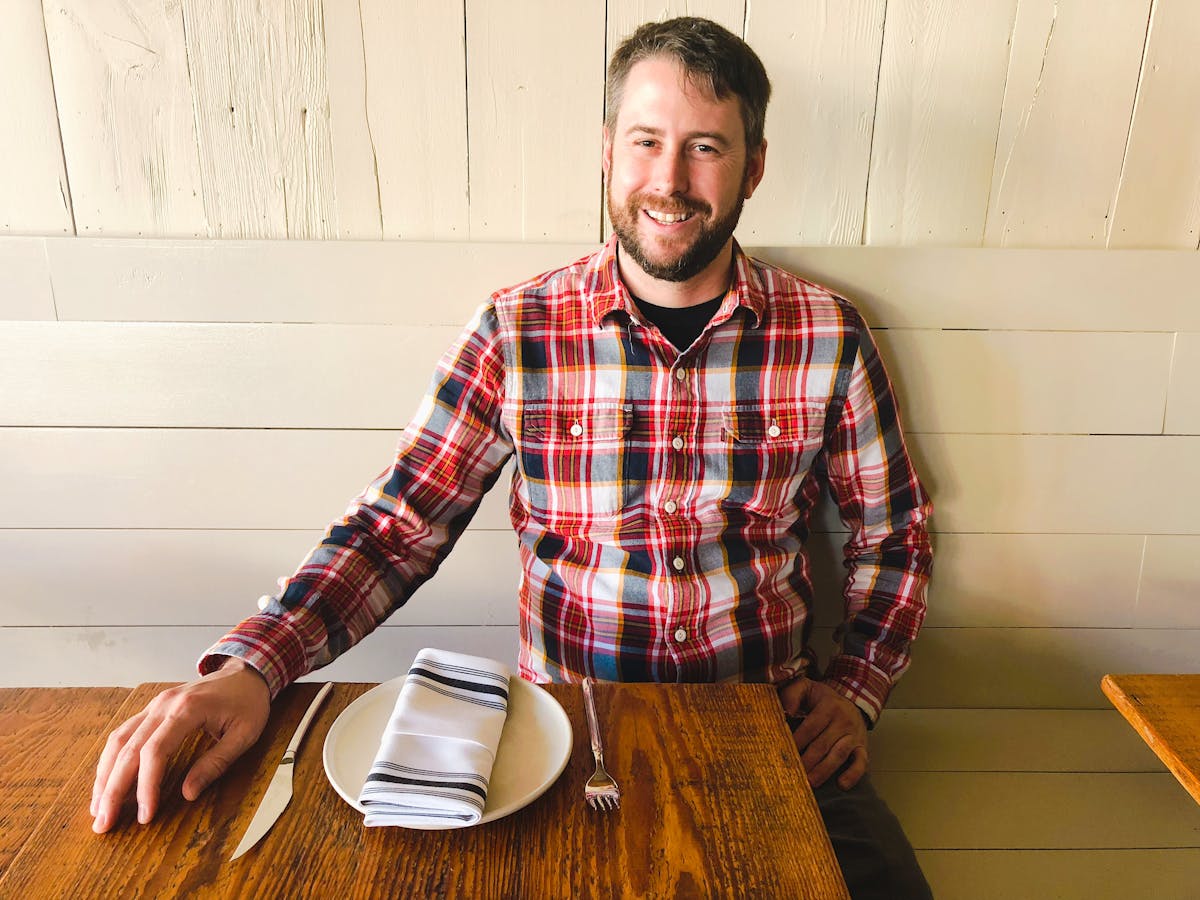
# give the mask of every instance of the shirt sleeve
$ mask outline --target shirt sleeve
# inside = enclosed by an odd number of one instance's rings
[[[512,442],[501,422],[505,367],[494,306],[486,304],[442,358],[415,417],[402,433],[393,463],[353,501],[342,518],[331,525],[322,541],[259,613],[246,619],[202,655],[198,665],[202,675],[217,669],[227,656],[239,657],[264,675],[273,697],[294,679],[329,663],[370,633],[433,575],[467,525],[512,452]]]
[[[854,702],[873,724],[880,714],[894,684],[909,666],[911,642],[916,638],[926,613],[926,591],[932,565],[932,550],[926,525],[933,508],[921,485],[905,447],[895,396],[868,327],[852,312],[858,323],[856,347],[848,343],[847,353],[853,352],[841,415],[834,428],[826,464],[830,488],[850,535],[844,549],[848,573],[844,589],[845,618],[834,634],[838,649],[826,670],[825,681]]]

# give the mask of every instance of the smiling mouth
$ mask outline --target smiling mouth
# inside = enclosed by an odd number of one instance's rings
[[[663,225],[668,225],[677,224],[689,220],[694,214],[693,212],[675,213],[669,213],[659,212],[647,209],[645,212],[647,216],[657,223]]]

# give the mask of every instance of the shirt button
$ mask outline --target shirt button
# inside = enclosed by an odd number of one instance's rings
[[[781,433],[780,427],[776,424],[771,424],[768,429],[767,432],[770,437],[775,438],[779,437]]]
[[[687,377],[687,373],[686,369],[681,368],[676,370],[675,375],[676,379],[681,382],[685,381]]]
[[[664,511],[668,514],[675,514],[678,508],[677,503],[673,500],[668,500],[663,504]]]
[[[681,557],[677,556],[672,560],[672,564],[674,568],[678,571],[682,571],[685,566],[685,560]]]
[[[687,637],[687,632],[684,628],[680,627],[674,633],[674,637],[675,641],[681,643],[685,641]]]
[[[583,432],[583,427],[580,423],[576,422],[571,426],[570,430],[570,434],[576,437],[582,436]]]
[[[259,610],[265,610],[269,605],[271,601],[271,597],[264,595],[258,598],[257,602],[257,606]]]
[[[671,446],[677,451],[684,449],[684,441],[681,437],[677,436],[672,439]]]

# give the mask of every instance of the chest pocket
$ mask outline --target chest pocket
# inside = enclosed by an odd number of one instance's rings
[[[626,500],[627,439],[633,422],[633,406],[612,401],[526,403],[523,409],[518,437],[519,460],[526,487],[530,512],[538,518],[559,524],[584,524],[596,518],[609,518],[620,512]]]
[[[824,443],[825,404],[813,402],[785,404],[739,404],[730,409],[723,417],[724,456],[728,474],[728,493],[723,502],[723,506],[741,508],[753,513],[773,517],[786,514]]]

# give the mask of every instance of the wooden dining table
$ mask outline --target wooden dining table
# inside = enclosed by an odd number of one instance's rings
[[[1196,801],[1200,804],[1200,674],[1108,674],[1100,682],[1104,693]]]
[[[210,742],[198,735],[172,759],[159,813],[151,824],[137,825],[131,809],[109,834],[94,835],[88,808],[95,764],[107,733],[167,685],[149,684],[128,688],[0,689],[0,897],[393,897],[543,898],[572,897],[740,897],[847,898],[846,888],[773,689],[764,685],[598,685],[595,698],[606,741],[606,764],[623,788],[620,810],[599,812],[583,804],[583,787],[593,768],[580,691],[571,685],[546,686],[571,721],[574,742],[564,772],[542,796],[510,815],[470,828],[436,831],[364,827],[362,815],[336,793],[323,771],[322,744],[337,715],[373,685],[338,683],[309,731],[295,764],[293,799],[269,833],[246,856],[230,861],[296,726],[320,685],[301,682],[279,694],[263,737],[195,802],[184,801],[179,790],[186,768]]]

